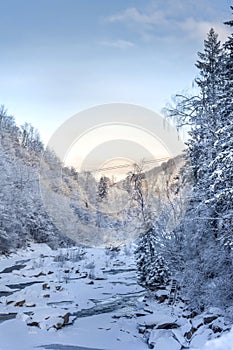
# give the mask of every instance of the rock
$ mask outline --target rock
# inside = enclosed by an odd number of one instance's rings
[[[137,317],[142,317],[147,315],[146,311],[145,313],[141,312],[136,312],[135,315]]]
[[[59,330],[63,328],[64,324],[65,323],[59,322],[53,326],[55,329]]]
[[[149,309],[144,308],[143,310],[148,313],[151,314],[153,314],[153,311]]]
[[[24,305],[27,307],[35,307],[36,305],[36,304],[32,302],[28,302]]]
[[[54,273],[55,272],[50,271],[46,274],[50,275]]]
[[[45,298],[50,298],[50,294],[46,294],[42,296]]]
[[[59,330],[66,326],[71,325],[76,317],[71,317],[71,315],[69,312],[67,313],[63,316],[56,317],[54,320],[56,322],[52,327],[58,330]]]
[[[32,321],[32,318],[30,316],[23,312],[21,313],[22,312],[18,312],[16,316],[16,318],[21,320],[22,321],[27,323]]]
[[[196,330],[193,326],[189,331],[184,334],[184,337],[188,340],[190,340],[195,332],[196,332],[197,328]]]
[[[64,270],[64,273],[70,273],[70,271],[71,270],[68,269]]]
[[[46,274],[42,272],[41,272],[36,275],[33,276],[36,277],[46,276]]]
[[[222,333],[223,329],[219,326],[216,326],[212,324],[210,325],[210,329],[212,329],[212,330],[215,334],[218,333]]]
[[[199,315],[201,316],[196,316],[195,318],[191,320],[191,323],[194,329],[195,328],[197,329],[204,324],[203,317],[204,316]]]
[[[223,315],[223,311],[219,308],[215,307],[211,307],[208,309],[208,313],[211,314],[218,316],[219,316]]]
[[[15,303],[16,308],[17,307],[21,307],[25,304],[25,300],[21,300],[23,301],[19,301]]]
[[[155,313],[151,314],[141,317],[138,318],[138,324],[144,326],[146,326],[149,330],[149,328],[153,328],[159,325],[165,324],[169,324],[176,323],[177,319],[177,317],[172,316],[168,314],[167,314],[165,309],[158,311]],[[171,309],[168,309],[168,313],[170,310]]]
[[[42,288],[43,290],[50,289],[50,287],[47,283],[43,283],[45,284],[42,284]]]
[[[139,326],[138,329],[139,334],[144,334],[146,330],[146,328],[142,326]]]
[[[166,290],[162,289],[161,290],[157,290],[154,295],[155,295],[156,298],[159,298],[160,296],[167,295],[168,296],[169,295],[169,291],[165,289]]]
[[[225,327],[224,319],[223,317],[219,317],[210,324],[209,327],[214,333],[221,333],[226,330],[226,325]]]
[[[188,348],[188,343],[184,337],[184,336],[180,328],[175,328],[177,329],[172,329],[172,333],[173,333],[175,339],[181,344],[184,349]]]
[[[69,323],[69,319],[71,315],[69,312],[67,313],[63,316],[62,317],[64,320],[64,325],[70,324]]]
[[[189,319],[191,319],[197,316],[198,315],[197,312],[193,311],[192,312],[188,311],[184,311],[182,315],[182,317]]]
[[[95,271],[93,275],[93,279],[96,280],[106,280],[106,279],[102,271],[100,270],[96,271]]]
[[[163,323],[165,324],[160,324],[155,328],[158,329],[164,329],[166,330],[179,328],[180,326],[178,324],[174,323]]]
[[[60,286],[56,286],[55,288],[57,291],[61,291],[63,289],[62,286],[58,285]]]
[[[90,285],[94,285],[94,281],[90,280],[92,281],[87,282],[86,284]]]
[[[123,316],[122,315],[116,314],[111,317],[114,319],[119,319]]]
[[[199,328],[199,329],[195,335],[193,337],[190,343],[190,346],[194,348],[203,348],[204,344],[209,340],[211,339],[211,335],[213,334],[211,330],[207,328],[203,327],[201,328]]]
[[[148,342],[148,344],[150,348],[154,348],[157,350],[180,350],[182,347],[180,343],[176,340],[172,332],[168,330],[161,330],[155,329],[157,330],[152,330]]]
[[[215,315],[211,316],[204,317],[204,324],[206,325],[211,323],[218,318],[216,317],[218,316],[213,316]]]
[[[28,326],[32,326],[40,328],[40,326],[38,322],[34,321],[27,323]]]
[[[163,303],[164,301],[168,299],[169,292],[166,290],[158,290],[157,292],[156,290],[155,297],[157,299],[159,303]]]
[[[162,296],[158,297],[158,302],[161,303],[162,303],[168,299],[168,296],[166,295],[160,295]]]
[[[111,317],[114,319],[116,319],[125,318],[130,319],[134,317],[134,314],[127,313],[121,312],[119,312],[115,314]]]

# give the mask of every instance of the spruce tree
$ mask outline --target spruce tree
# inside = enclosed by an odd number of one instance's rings
[[[101,201],[102,200],[106,198],[108,194],[109,182],[109,178],[105,176],[102,176],[99,181],[98,188],[98,195],[97,199]]]
[[[138,283],[142,286],[152,290],[166,286],[169,281],[169,271],[164,259],[161,254],[159,254],[156,248],[157,242],[154,229],[150,227],[147,231],[140,235],[137,248],[135,251],[138,273]]]
[[[232,178],[232,140],[231,135],[233,134],[232,121],[232,37],[228,39],[223,50],[213,29],[211,29],[204,43],[204,53],[198,53],[199,58],[196,65],[199,70],[199,76],[195,81],[199,92],[198,96],[180,98],[178,106],[172,111],[171,115],[178,116],[178,120],[191,125],[186,152],[193,175],[193,191],[186,215],[178,230],[183,230],[184,238],[183,248],[186,252],[184,267],[182,272],[183,286],[189,298],[197,306],[213,303],[218,304],[221,300],[222,304],[227,303],[226,296],[230,300],[233,294],[228,287],[232,272],[232,266],[229,252],[222,246],[220,238],[227,230],[220,223],[226,213],[228,217],[228,228],[230,229],[229,215],[232,217],[232,189],[233,185]]]
[[[221,77],[222,79],[222,84],[218,103],[218,107],[220,111],[219,118],[218,128],[216,132],[216,139],[215,143],[216,155],[211,165],[210,189],[211,193],[210,204],[216,208],[216,212],[218,216],[218,226],[221,231],[221,237],[224,242],[231,246],[233,241],[232,227],[233,223],[233,141],[232,137],[233,133],[233,55],[233,32],[224,45],[225,52]],[[224,23],[233,28],[233,20]]]

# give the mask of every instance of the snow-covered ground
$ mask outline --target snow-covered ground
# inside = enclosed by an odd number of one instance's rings
[[[230,324],[221,314],[221,310],[211,309],[203,315],[191,315],[183,303],[179,302],[172,306],[168,305],[169,289],[157,292],[150,296],[136,283],[136,272],[134,260],[129,250],[124,249],[119,253],[113,251],[95,248],[85,249],[85,252],[78,248],[63,249],[58,251],[53,251],[46,245],[32,245],[25,251],[21,250],[16,254],[0,260],[0,350],[29,350],[36,349],[85,350],[119,350],[123,349],[141,350],[151,348],[162,350],[179,350],[183,347],[191,349],[211,349],[228,350],[232,347],[219,347],[218,342],[205,345],[206,341],[222,334],[230,328]],[[224,344],[230,339],[228,335],[223,335]]]
[[[30,350],[37,346],[46,349],[82,349],[82,347],[94,349],[146,349],[147,347],[137,329],[137,321],[133,316],[137,308],[137,304],[146,292],[136,283],[134,262],[130,256],[123,253],[117,254],[113,252],[106,253],[105,249],[87,249],[85,255],[78,248],[66,250],[52,251],[45,245],[38,245],[25,252],[21,251],[13,257],[0,260],[0,279],[1,283],[0,292],[0,350]],[[67,347],[61,347],[53,344],[59,344]]]

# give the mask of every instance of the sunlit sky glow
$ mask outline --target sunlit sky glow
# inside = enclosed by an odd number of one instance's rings
[[[221,23],[231,17],[230,0],[156,0],[152,1],[138,0],[133,1],[117,0],[42,0],[38,1],[24,0],[1,0],[0,5],[1,20],[0,25],[1,56],[0,72],[1,79],[0,90],[0,103],[5,105],[20,125],[25,121],[31,122],[41,133],[43,140],[46,142],[59,125],[72,115],[91,106],[104,103],[119,102],[138,104],[159,112],[172,94],[190,87],[197,71],[194,66],[197,51],[203,49],[203,40],[212,25],[220,35],[221,39],[226,39],[228,28]]]

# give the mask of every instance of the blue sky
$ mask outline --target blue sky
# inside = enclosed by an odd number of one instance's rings
[[[196,74],[195,63],[197,50],[202,50],[205,36],[210,27],[214,27],[222,39],[226,38],[228,28],[221,23],[231,17],[230,0],[127,0],[39,0],[0,0],[0,43],[1,47],[0,64],[0,104],[4,104],[10,113],[15,116],[17,123],[21,124],[25,121],[31,122],[40,132],[45,142],[61,123],[79,111],[98,104],[117,102],[124,102],[138,104],[159,112],[173,94],[189,88]]]

